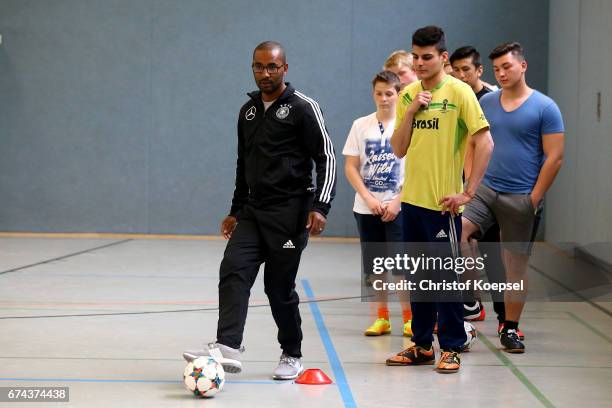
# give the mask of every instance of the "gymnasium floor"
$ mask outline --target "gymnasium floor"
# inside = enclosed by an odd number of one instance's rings
[[[612,302],[528,302],[521,326],[526,335],[527,353],[518,356],[500,352],[492,306],[487,304],[488,320],[476,323],[481,335],[472,352],[463,354],[461,373],[441,376],[428,367],[385,367],[384,358],[409,345],[409,340],[401,337],[399,305],[392,305],[392,317],[396,331],[390,336],[368,339],[361,334],[369,320],[369,304],[359,301],[359,247],[355,242],[312,241],[303,256],[298,285],[305,338],[303,346],[306,368],[320,368],[334,380],[333,385],[313,386],[271,381],[270,374],[280,357],[275,328],[259,278],[253,290],[245,336],[244,371],[238,375],[228,375],[225,389],[212,400],[197,400],[184,389],[181,378],[184,366],[181,351],[214,340],[217,312],[217,273],[225,242],[218,240],[134,239],[116,238],[30,238],[2,237],[0,247],[0,386],[70,386],[70,403],[41,403],[34,406],[131,407],[135,406],[162,407],[397,407],[401,406],[456,407],[609,407],[612,400]],[[560,255],[542,260],[534,259],[531,274],[533,286],[553,278],[564,258]],[[29,403],[0,403],[6,407],[33,406]]]

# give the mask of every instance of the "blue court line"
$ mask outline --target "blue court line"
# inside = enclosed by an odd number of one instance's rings
[[[345,407],[350,408],[356,407],[355,402],[341,363],[339,359],[326,327],[314,295],[308,280],[303,278],[301,282],[304,288],[306,295],[310,301],[309,306],[328,356],[336,382],[339,388]]]
[[[17,377],[15,378],[0,378],[0,381],[29,382],[51,382],[72,383],[70,382],[79,383],[163,383],[182,384],[183,382],[179,380],[160,380],[153,379],[149,380],[143,379],[102,379],[80,378],[23,378]],[[242,381],[226,380],[226,384],[253,384],[257,385],[278,384],[284,383],[281,381]]]

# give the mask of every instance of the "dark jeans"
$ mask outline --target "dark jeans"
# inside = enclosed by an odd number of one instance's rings
[[[390,243],[402,241],[402,213],[401,210],[395,220],[388,222],[383,222],[379,216],[368,214],[353,213],[357,223],[361,246],[362,265],[362,269],[366,276],[372,275],[372,269],[373,257],[378,256],[393,256],[392,250],[392,246],[383,246],[375,244],[367,245],[371,243]],[[392,274],[400,274],[395,269]]]
[[[494,282],[497,280],[492,276],[494,271],[504,271],[505,269],[502,258],[501,246],[498,250],[486,252],[488,257],[484,258],[485,270],[487,271],[490,282]],[[478,242],[489,243],[500,243],[500,231],[499,226],[496,222],[492,227],[487,230],[483,236]],[[495,313],[497,314],[498,323],[503,323],[505,320],[505,306],[504,302],[494,301],[493,304]]]

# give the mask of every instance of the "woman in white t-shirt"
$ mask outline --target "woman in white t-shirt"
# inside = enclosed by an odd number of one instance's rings
[[[385,276],[373,273],[373,256],[387,256],[388,251],[386,246],[379,243],[402,241],[401,203],[400,195],[404,174],[404,160],[396,158],[389,143],[394,130],[396,104],[401,87],[399,77],[391,71],[382,71],[375,76],[372,82],[373,88],[373,98],[377,108],[376,112],[354,121],[343,150],[345,157],[345,175],[356,192],[353,210],[357,222],[362,248],[362,262],[367,285],[375,294],[377,313],[377,319],[365,332],[365,336],[375,336],[391,333],[391,328],[386,291],[372,289],[381,286],[373,283],[378,280],[386,281]],[[408,337],[412,336],[410,306],[408,292],[401,290],[400,295],[404,323],[403,334]]]

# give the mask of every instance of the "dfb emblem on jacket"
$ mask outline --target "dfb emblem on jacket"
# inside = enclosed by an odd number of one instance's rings
[[[290,111],[291,105],[287,104],[284,104],[280,106],[276,112],[276,115],[278,119],[284,119],[289,115]]]

